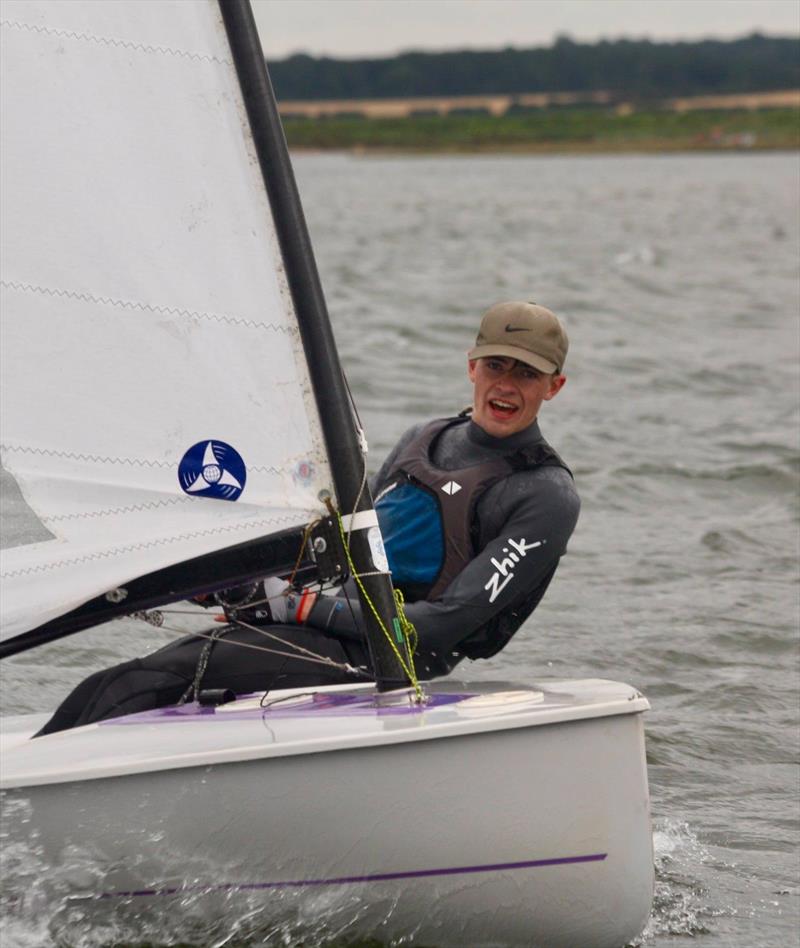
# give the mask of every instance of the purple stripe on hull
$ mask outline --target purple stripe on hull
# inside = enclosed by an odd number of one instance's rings
[[[191,892],[216,893],[238,891],[252,891],[379,882],[487,872],[495,872],[604,861],[607,857],[606,853],[474,866],[442,868],[360,875],[334,878],[251,883],[231,883],[208,886],[192,886],[103,893],[100,898],[147,896],[167,896]]]

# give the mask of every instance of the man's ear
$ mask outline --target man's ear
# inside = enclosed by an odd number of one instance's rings
[[[566,382],[566,376],[559,374],[551,377],[551,382],[547,392],[544,396],[544,400],[550,400],[555,397],[562,388]]]
[[[474,383],[475,379],[475,373],[477,360],[472,360],[468,359],[467,365],[468,369],[468,376],[470,381]]]

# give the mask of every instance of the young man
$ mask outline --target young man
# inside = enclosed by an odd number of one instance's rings
[[[448,674],[462,659],[489,658],[503,648],[543,597],[576,523],[580,504],[569,469],[541,435],[537,419],[543,403],[554,399],[566,381],[563,371],[568,345],[567,336],[553,312],[531,302],[504,302],[491,307],[483,316],[475,346],[468,354],[468,374],[474,389],[472,411],[412,428],[400,439],[371,484],[394,584],[404,592],[406,617],[416,626],[418,641],[415,663],[418,676],[425,679]],[[201,683],[203,688],[227,688],[238,693],[283,687],[300,687],[353,681],[342,665],[369,667],[356,597],[281,594],[279,582],[267,582],[273,631],[331,664],[311,663],[305,657],[262,651],[266,644],[259,630],[235,624],[211,650],[206,639],[191,635],[146,657],[94,674],[71,693],[41,733],[178,702]],[[256,614],[245,600],[225,611],[252,626]],[[244,599],[264,598],[263,586],[254,597],[248,590]]]

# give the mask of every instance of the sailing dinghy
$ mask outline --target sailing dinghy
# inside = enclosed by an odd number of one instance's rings
[[[365,476],[363,443],[346,390],[252,14],[246,0],[95,3],[87,0],[4,0],[2,26],[2,461],[38,523],[37,533],[6,537],[2,558],[2,657],[129,615],[157,616],[159,607],[272,574],[335,583],[349,573],[359,575],[374,681],[242,697],[220,704],[192,702],[33,738],[47,714],[3,718],[0,753],[7,842],[29,846],[41,861],[42,885],[65,876],[77,851],[92,863],[70,895],[100,919],[130,913],[137,919],[219,907],[244,892],[266,920],[328,906],[312,923],[320,932],[334,903],[348,908],[335,933],[407,944],[620,946],[641,932],[651,908],[653,866],[642,718],[648,702],[631,686],[600,680],[469,686],[451,682],[418,684],[392,590]],[[48,910],[56,919],[65,890],[54,885]]]

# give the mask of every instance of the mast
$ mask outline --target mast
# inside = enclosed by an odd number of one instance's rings
[[[341,514],[351,516],[350,552],[357,569],[367,574],[377,571],[368,539],[368,528],[378,525],[366,479],[365,465],[321,285],[277,107],[249,0],[219,0],[220,6],[274,220],[307,361]],[[409,686],[409,680],[386,635],[386,629],[396,636],[398,647],[408,654],[400,629],[390,576],[387,572],[361,577],[368,601],[358,589],[378,690]]]

